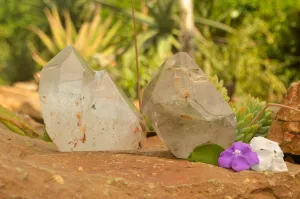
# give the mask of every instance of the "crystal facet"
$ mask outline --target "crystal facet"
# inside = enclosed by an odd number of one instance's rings
[[[49,135],[60,151],[83,151],[134,150],[141,147],[144,136],[141,123],[141,117],[127,98],[117,87],[106,71],[93,71],[86,62],[72,46],[69,46],[64,49],[47,64],[42,70],[41,75],[39,92],[43,115],[47,131]]]
[[[215,87],[208,81],[206,76],[197,64],[185,53],[181,52],[171,57],[162,65],[157,74],[155,74],[144,90],[142,110],[143,112],[151,122],[158,135],[164,140],[173,154],[179,158],[187,158],[189,155],[197,146],[208,143],[212,143],[217,144],[225,148],[229,147],[234,142],[235,128],[236,124],[235,115],[227,102],[222,97]]]

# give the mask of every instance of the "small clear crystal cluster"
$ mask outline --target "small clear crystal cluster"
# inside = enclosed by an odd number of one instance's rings
[[[142,112],[148,117],[157,133],[165,142],[168,146],[170,150],[176,157],[186,159],[197,146],[210,143],[217,144],[225,148],[231,145],[234,141],[236,125],[235,115],[228,103],[223,98],[212,83],[209,82],[205,74],[195,62],[187,53],[180,52],[174,55],[167,60],[153,77],[146,87],[144,91],[142,107]]]
[[[138,112],[124,94],[120,91],[106,71],[93,71],[87,63],[71,45],[64,49],[47,64],[42,70],[40,82],[39,93],[42,110],[47,132],[60,151],[104,151],[135,150],[141,148],[145,136],[142,125],[142,119]]]
[[[68,46],[50,61],[43,69],[41,73],[39,92],[46,129],[49,135],[60,151],[113,151],[136,150],[142,147],[145,136],[142,117],[123,93],[116,85],[106,71],[94,71],[72,46]],[[174,155],[179,158],[187,158],[194,148],[202,144],[213,143],[226,148],[232,144],[234,140],[236,122],[234,113],[218,91],[207,79],[204,73],[186,53],[179,53],[169,58],[163,65],[158,72],[147,85],[144,91],[142,111],[151,122],[158,135],[162,138]]]

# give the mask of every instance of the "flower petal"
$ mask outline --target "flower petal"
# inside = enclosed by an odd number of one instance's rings
[[[233,159],[233,153],[231,151],[227,150],[225,151],[223,151],[218,159],[218,162],[219,166],[223,167],[224,168],[231,168]]]
[[[251,152],[246,153],[242,155],[248,162],[250,165],[260,164],[259,163],[259,159],[257,153],[255,152],[249,151]]]
[[[250,145],[242,142],[235,142],[232,147],[233,151],[238,150],[242,152],[242,153],[246,153],[251,152],[251,150]]]
[[[248,162],[244,157],[240,156],[236,156],[233,161],[232,164],[232,169],[236,171],[240,171],[247,170],[250,168],[250,164]]]
[[[224,155],[222,154],[227,154],[228,153],[233,154],[234,150],[233,152],[232,148],[229,148],[227,149],[222,152],[221,152],[220,156]]]

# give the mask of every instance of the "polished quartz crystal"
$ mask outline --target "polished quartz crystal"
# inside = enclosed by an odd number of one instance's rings
[[[165,142],[168,146],[171,152],[178,158],[187,158],[192,151],[198,146],[203,144],[212,143],[217,144],[225,148],[229,147],[234,142],[235,128],[236,124],[235,115],[227,102],[222,97],[213,84],[208,81],[206,76],[197,64],[185,53],[181,52],[169,58],[161,67],[157,73],[153,77],[144,90],[143,99],[142,111],[151,122],[156,132]]]
[[[112,151],[135,150],[140,148],[143,141],[144,135],[141,123],[142,119],[134,107],[124,94],[120,91],[106,71],[93,71],[86,62],[72,46],[69,46],[64,49],[47,64],[43,69],[41,73],[39,92],[43,115],[47,132],[60,151]]]

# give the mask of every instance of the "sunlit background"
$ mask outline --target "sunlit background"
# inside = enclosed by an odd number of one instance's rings
[[[133,33],[133,22],[131,16],[131,1],[109,0],[0,0],[0,85],[13,84],[20,81],[30,81],[42,68],[46,63],[68,44],[72,44],[90,64],[95,69],[107,69],[116,82],[128,95],[132,100],[136,99],[136,77]],[[192,55],[200,67],[210,76],[216,75],[223,80],[230,97],[241,98],[250,94],[263,100],[275,102],[280,102],[286,92],[286,88],[293,82],[300,79],[300,0],[193,0],[193,18],[194,28],[192,42]],[[141,85],[145,86],[154,71],[163,63],[166,58],[182,49],[182,43],[180,38],[182,18],[180,0],[135,0],[136,17],[138,32],[138,42],[141,76]]]

